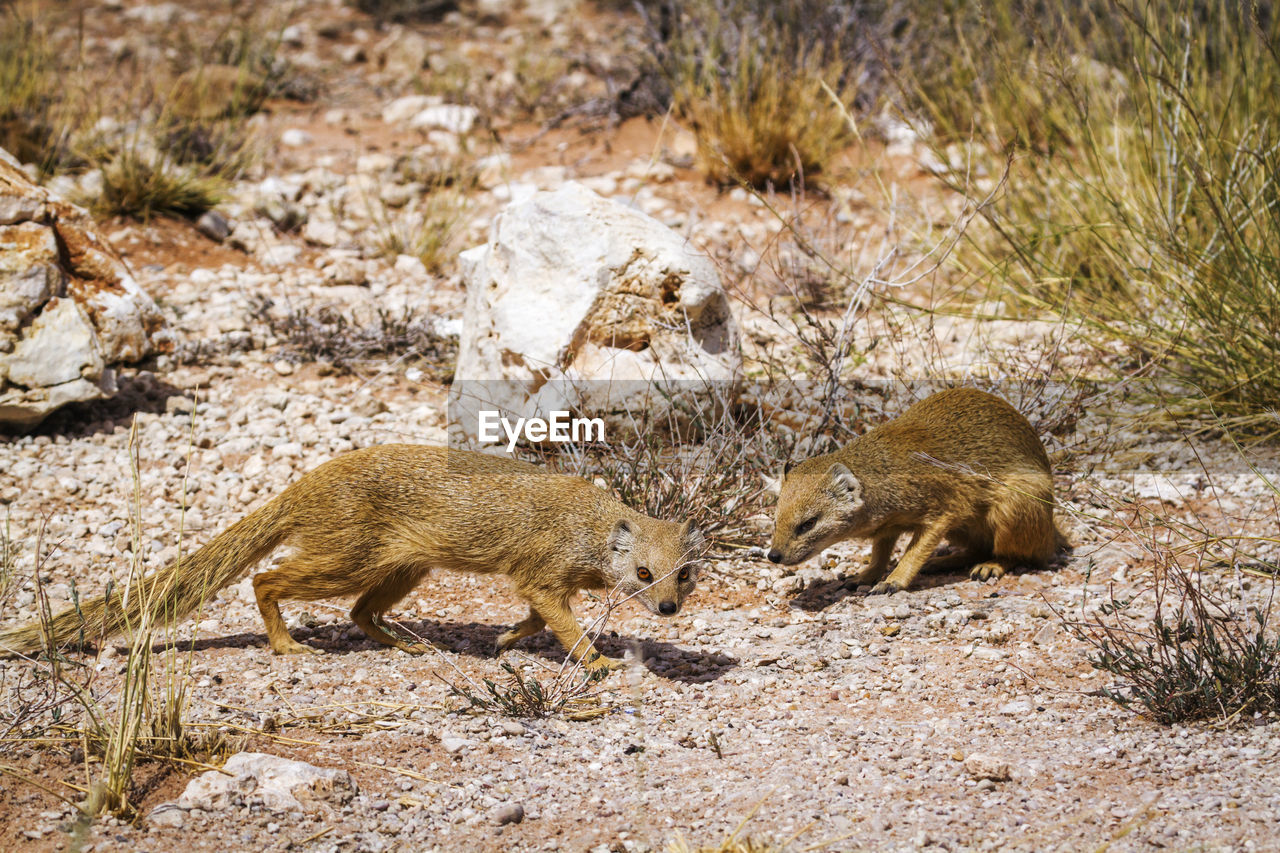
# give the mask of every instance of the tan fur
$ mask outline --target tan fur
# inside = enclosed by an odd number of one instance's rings
[[[426,650],[395,635],[380,622],[383,614],[412,590],[433,568],[509,576],[530,607],[530,616],[498,639],[498,653],[548,625],[573,658],[595,669],[618,663],[600,656],[573,616],[568,602],[579,589],[619,588],[662,616],[675,614],[696,583],[696,569],[690,562],[704,544],[695,526],[657,520],[635,512],[582,478],[551,474],[533,465],[484,454],[413,445],[390,445],[348,452],[305,475],[270,502],[218,535],[205,548],[142,579],[123,601],[119,591],[54,616],[47,638],[38,623],[0,634],[0,649],[19,653],[117,634],[142,624],[144,600],[156,620],[178,619],[242,576],[281,544],[296,549],[276,569],[254,577],[254,588],[272,649],[279,654],[316,651],[295,641],[286,630],[278,602],[359,595],[350,615],[373,640],[415,654]],[[649,582],[637,577],[641,568],[651,573]]]
[[[970,567],[974,579],[997,578],[1017,566],[1042,566],[1068,544],[1053,522],[1053,485],[1048,456],[1028,420],[1004,400],[976,389],[960,388],[941,391],[919,402],[896,419],[880,425],[835,452],[804,461],[782,476],[769,559],[785,564],[797,564],[838,541],[854,538],[874,540],[868,576],[877,583],[872,593],[891,593],[907,588],[944,539],[958,550],[935,567]],[[896,541],[905,533],[912,537],[895,570],[885,578]]]

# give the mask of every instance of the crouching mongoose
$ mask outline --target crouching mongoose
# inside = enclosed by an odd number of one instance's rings
[[[16,654],[137,629],[148,615],[155,625],[187,615],[283,544],[295,549],[276,569],[254,576],[253,586],[272,650],[279,654],[319,651],[296,642],[286,630],[278,602],[359,595],[350,617],[373,640],[414,654],[427,648],[405,640],[384,626],[381,616],[435,568],[508,576],[530,607],[529,616],[497,639],[497,653],[548,625],[572,657],[593,671],[619,663],[599,655],[571,612],[569,599],[581,589],[617,588],[664,617],[677,613],[697,582],[695,559],[704,544],[695,525],[657,520],[631,510],[602,489],[578,477],[552,474],[528,463],[479,453],[416,445],[387,445],[348,452],[304,475],[275,498],[214,538],[207,546],[122,589],[58,613],[47,627],[36,623],[0,634],[0,649]]]
[[[836,451],[800,462],[771,484],[779,495],[769,559],[774,563],[797,564],[838,541],[854,538],[874,541],[867,577],[875,583],[871,593],[893,593],[907,588],[944,538],[956,551],[932,565],[939,569],[971,566],[970,577],[981,580],[997,578],[1017,566],[1042,566],[1068,544],[1053,522],[1053,482],[1046,450],[1026,418],[1000,397],[967,387],[940,391],[913,405],[901,416],[876,427]],[[904,532],[912,538],[893,572],[885,577],[896,542]]]

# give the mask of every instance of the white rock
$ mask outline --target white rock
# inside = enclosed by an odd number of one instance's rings
[[[394,268],[399,272],[419,277],[426,276],[427,270],[424,264],[419,258],[409,255],[402,254],[397,256]]]
[[[393,100],[383,108],[381,115],[383,122],[390,124],[402,123],[414,117],[429,107],[440,103],[440,98],[423,95],[410,95]]]
[[[479,116],[479,109],[468,105],[440,104],[424,108],[410,119],[409,126],[414,129],[439,129],[463,136],[471,130]]]
[[[288,244],[279,244],[267,248],[261,252],[261,258],[264,263],[274,266],[288,266],[294,264],[298,259],[301,253],[300,247]]]
[[[241,752],[230,757],[223,768],[226,772],[208,771],[190,782],[177,802],[180,808],[217,811],[228,807],[238,796],[260,798],[267,809],[280,812],[304,810],[303,800],[346,800],[356,792],[356,784],[345,770],[322,768],[303,762],[286,759],[267,754]]]
[[[996,782],[1007,781],[1012,777],[1010,764],[1006,761],[985,753],[972,753],[964,758],[963,765],[966,772],[975,780],[989,779]]]
[[[187,815],[186,810],[174,804],[164,803],[155,808],[147,817],[148,822],[157,825],[173,827],[180,827],[185,824]]]
[[[139,359],[172,346],[172,338],[154,301],[140,288],[124,264],[99,237],[87,212],[58,198],[50,190],[32,183],[6,152],[0,151],[0,424],[29,428],[67,402],[101,398],[116,391],[109,365]]]
[[[469,739],[448,735],[441,736],[441,744],[444,749],[451,754],[460,752],[475,745],[475,742]]]
[[[460,254],[467,295],[456,380],[450,392],[456,439],[475,443],[478,409],[498,407],[522,415],[569,409],[627,424],[631,414],[664,408],[659,391],[692,392],[701,399],[732,397],[741,371],[740,337],[714,264],[679,235],[637,210],[572,183],[508,207],[494,220],[488,244]]]
[[[302,147],[310,144],[314,141],[314,137],[308,132],[299,128],[288,128],[281,133],[280,140],[281,144],[287,147]]]
[[[43,311],[25,330],[12,353],[0,360],[0,377],[6,376],[11,382],[29,387],[58,385],[83,378],[93,380],[100,378],[104,366],[93,327],[85,312],[74,300],[67,298],[54,299],[48,303]]]
[[[302,237],[312,244],[328,247],[334,247],[344,240],[339,224],[330,218],[310,218],[302,228]]]

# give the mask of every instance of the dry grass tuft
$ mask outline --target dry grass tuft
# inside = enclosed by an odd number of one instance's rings
[[[671,88],[674,112],[690,124],[698,140],[700,166],[712,180],[726,184],[744,182],[753,186],[785,186],[822,172],[852,138],[843,116],[824,89],[824,82],[847,104],[855,99],[860,68],[854,48],[844,36],[857,33],[851,6],[796,0],[775,3],[758,0],[699,0],[691,3],[661,3],[649,15],[650,47]]]

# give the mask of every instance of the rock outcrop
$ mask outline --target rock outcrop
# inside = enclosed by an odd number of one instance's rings
[[[478,410],[498,408],[513,415],[546,417],[551,411],[566,410],[632,430],[643,420],[650,426],[688,422],[689,408],[702,412],[731,403],[742,372],[739,333],[714,264],[665,225],[622,202],[600,196],[576,182],[511,205],[495,219],[488,244],[462,253],[467,299],[451,409],[454,440],[475,445]]]
[[[30,181],[10,154],[0,150],[0,429],[29,429],[64,404],[109,396],[115,392],[113,365],[136,361],[150,354],[172,350],[173,341],[153,300],[140,288],[123,263],[95,232],[89,214]]]

